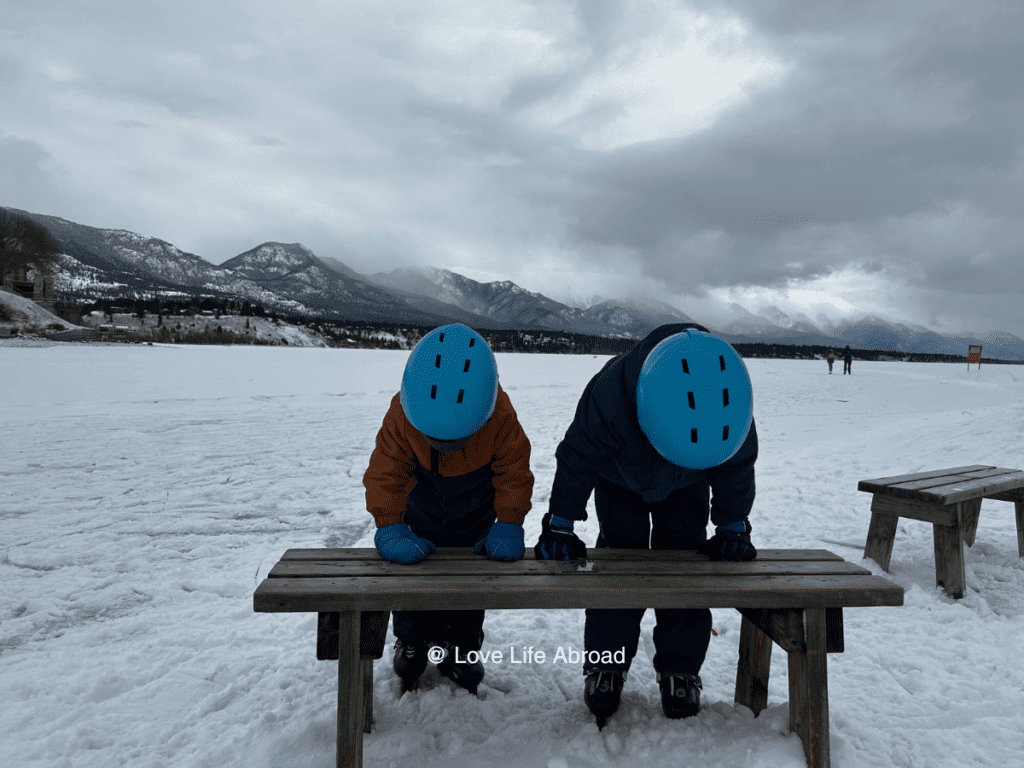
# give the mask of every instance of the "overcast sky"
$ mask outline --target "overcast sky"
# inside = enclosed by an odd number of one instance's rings
[[[334,0],[125,2],[0,0],[0,204],[102,227],[140,231],[218,264],[265,241],[298,242],[365,273],[430,263],[481,280],[507,279],[560,300],[647,297],[665,300],[708,323],[722,302],[841,316],[864,311],[942,331],[1024,331],[1024,6],[1020,1],[707,2]]]

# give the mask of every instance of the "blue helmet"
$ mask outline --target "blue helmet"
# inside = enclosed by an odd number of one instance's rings
[[[467,326],[455,323],[434,329],[419,341],[407,360],[402,381],[400,399],[403,410],[414,427],[424,435],[437,441],[457,441],[471,436],[491,417],[496,403],[498,380],[495,357],[484,338]]]
[[[647,357],[640,372],[637,389],[637,413],[641,428],[656,450],[669,462],[689,469],[707,469],[722,464],[735,454],[747,437],[752,421],[752,387],[744,362],[728,343],[713,334],[691,328],[659,342]]]

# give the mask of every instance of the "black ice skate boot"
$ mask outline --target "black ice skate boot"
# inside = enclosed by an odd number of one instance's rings
[[[402,694],[410,690],[415,690],[418,686],[418,681],[427,666],[427,648],[426,643],[421,642],[405,643],[399,638],[394,645],[395,651],[393,661],[393,669],[402,682]]]
[[[469,647],[448,641],[441,644],[446,652],[444,659],[437,664],[438,671],[458,685],[477,696],[477,689],[485,674],[484,668],[474,652],[480,649],[480,643],[471,643]],[[473,661],[467,661],[467,655],[472,653]]]
[[[673,719],[685,718],[696,714],[700,708],[700,693],[702,685],[699,675],[658,673],[658,677],[661,693],[663,710],[666,717]]]
[[[618,708],[624,683],[624,675],[621,671],[613,670],[592,669],[585,672],[586,677],[584,695],[584,699],[590,711],[595,717],[599,730],[603,728],[606,721]]]

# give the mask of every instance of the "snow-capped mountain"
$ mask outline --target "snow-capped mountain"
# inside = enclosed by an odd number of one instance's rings
[[[824,329],[815,324],[811,319],[802,313],[791,316],[787,314],[774,305],[770,305],[762,310],[759,314],[777,327],[789,330],[814,334],[822,333]]]
[[[585,309],[566,305],[507,281],[481,283],[454,272],[436,268],[404,268],[368,276],[358,274],[336,258],[320,258],[300,244],[265,243],[218,266],[159,239],[124,230],[99,229],[59,218],[6,208],[11,213],[26,216],[45,226],[61,245],[64,254],[58,282],[67,294],[82,298],[176,297],[206,295],[249,301],[277,311],[316,315],[328,318],[433,325],[456,321],[482,328],[542,330],[639,339],[661,324],[693,321],[676,307],[648,300],[630,301],[606,300]],[[820,313],[814,321],[799,312],[792,316],[772,305],[756,313],[732,303],[730,318],[715,325],[703,323],[733,342],[756,342],[789,345],[842,346],[898,352],[928,352],[964,355],[970,343],[983,343],[985,357],[1024,360],[1024,341],[1008,333],[942,335],[921,326],[892,323],[873,315],[833,321]]]
[[[478,317],[500,322],[511,328],[538,328],[584,334],[641,338],[655,328],[666,323],[694,322],[691,318],[670,305],[650,300],[642,300],[627,302],[607,300],[584,309],[560,303],[542,294],[528,291],[510,281],[481,283],[454,272],[434,267],[419,268],[400,268],[388,273],[376,273],[365,278],[393,290],[416,295],[455,307]]]
[[[170,297],[182,296],[204,293],[247,300],[281,311],[303,311],[301,304],[271,291],[243,275],[216,266],[196,255],[182,251],[165,241],[124,230],[101,229],[68,221],[60,218],[7,209],[14,213],[27,216],[47,228],[61,246],[64,254],[62,279],[65,289],[78,296],[93,298],[131,297],[156,293]]]
[[[330,268],[301,244],[286,245],[268,242],[219,266],[158,239],[123,230],[99,229],[53,217],[12,210],[16,214],[25,215],[46,227],[61,245],[65,255],[63,282],[74,294],[87,298],[126,297],[157,294],[169,297],[204,294],[249,301],[277,311],[367,320],[435,324],[446,320],[415,308],[390,293],[344,273],[349,268]]]
[[[684,322],[697,322],[671,305],[651,300],[634,300],[627,302],[607,300],[586,309],[586,313],[594,318],[619,329],[622,333],[642,339],[652,330],[664,324]]]
[[[720,324],[719,330],[727,334],[738,336],[765,337],[763,341],[779,343],[767,337],[790,336],[801,339],[801,342],[786,342],[791,343],[818,344],[822,342],[811,339],[831,335],[800,312],[794,317],[787,314],[774,305],[768,306],[756,314],[736,303],[730,303],[727,308],[731,314],[730,318]]]
[[[429,317],[379,287],[347,275],[341,269],[330,267],[299,243],[287,244],[268,242],[241,254],[223,263],[220,268],[246,278],[268,290],[319,312],[342,312],[348,319],[420,322]]]
[[[921,326],[893,323],[874,315],[864,315],[833,321],[821,314],[815,324],[802,314],[793,319],[773,306],[756,315],[735,304],[730,306],[734,319],[717,330],[731,342],[758,342],[775,344],[842,347],[848,344],[854,349],[886,350],[895,353],[905,352],[966,355],[969,344],[982,343],[985,357],[1024,361],[1024,341],[1011,334],[999,332],[981,337],[969,334],[940,334]]]
[[[482,283],[445,269],[427,267],[399,269],[387,274],[379,273],[367,277],[379,284],[414,293],[455,306],[474,315],[499,321],[513,328],[550,330],[593,335],[629,335],[614,325],[606,322],[583,310],[567,306],[538,293],[530,292],[510,281]]]

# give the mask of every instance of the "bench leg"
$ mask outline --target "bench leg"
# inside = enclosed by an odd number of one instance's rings
[[[1018,551],[1020,557],[1024,557],[1024,497],[1015,501],[1016,525],[1017,531]]]
[[[875,560],[881,566],[884,571],[888,572],[899,518],[895,515],[886,514],[878,512],[872,512],[866,544],[863,557]]]
[[[373,659],[363,657],[360,661],[362,681],[363,697],[363,702],[365,707],[364,716],[364,733],[371,733],[373,718]]]
[[[963,540],[969,547],[973,546],[975,539],[979,518],[982,499],[978,499],[967,501],[960,503],[960,518],[963,522],[962,529],[962,534]]]
[[[340,768],[362,768],[363,718],[366,714],[363,699],[363,677],[359,649],[359,641],[361,617],[358,611],[338,613],[338,661],[338,707],[336,765]]]
[[[382,657],[390,614],[390,611],[363,611],[361,615],[360,644],[360,653],[362,658],[378,659]],[[317,660],[336,660],[338,656],[338,630],[339,614],[335,612],[319,612],[318,617],[317,642]]]
[[[800,736],[808,762],[809,768],[830,768],[830,749],[827,668],[827,633],[826,608],[809,608],[804,610],[806,652],[792,651],[788,653],[790,730]]]
[[[744,616],[741,625],[738,666],[734,702],[745,705],[757,715],[767,707],[767,695],[773,641],[755,626],[749,619]]]
[[[936,577],[936,584],[942,587],[949,596],[958,600],[964,596],[966,585],[965,569],[962,540],[963,536],[960,521],[956,520],[952,526],[933,524],[933,531]]]

